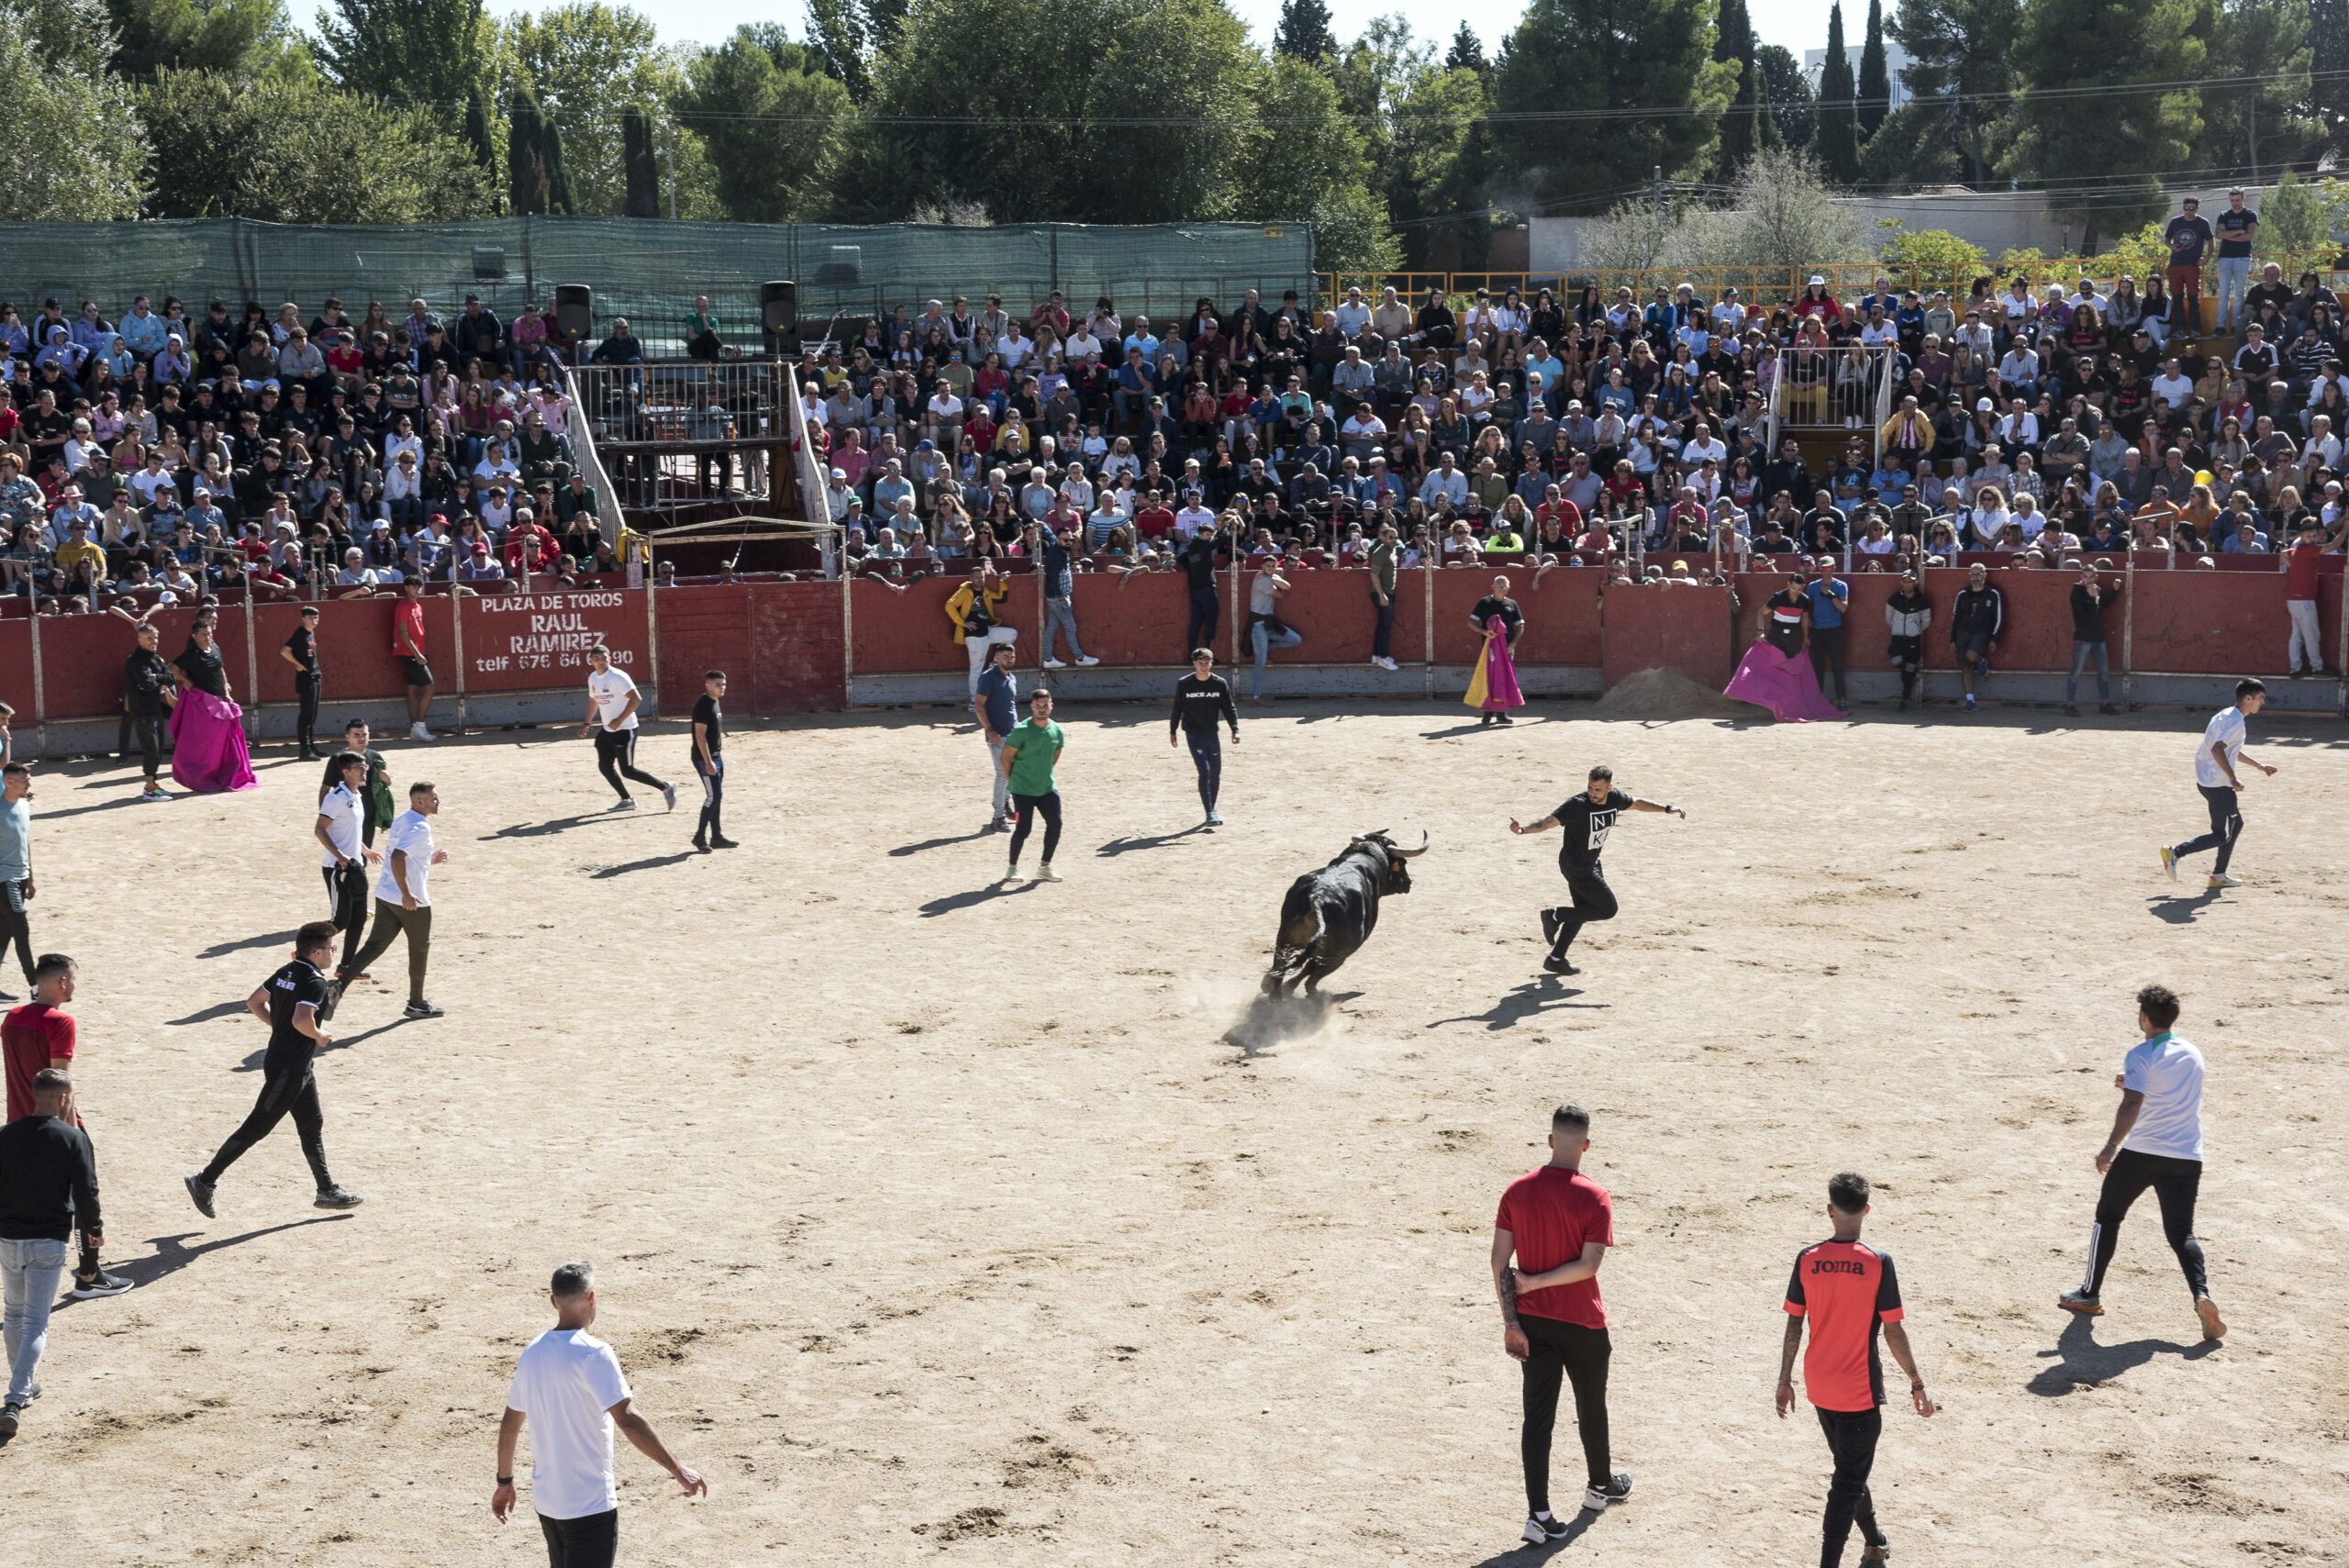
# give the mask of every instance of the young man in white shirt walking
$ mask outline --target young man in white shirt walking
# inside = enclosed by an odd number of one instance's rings
[[[2129,1052],[2114,1084],[2123,1092],[2111,1133],[2095,1162],[2105,1178],[2091,1229],[2087,1273],[2080,1288],[2062,1294],[2058,1305],[2085,1316],[2102,1315],[2101,1287],[2114,1252],[2121,1221],[2136,1199],[2151,1187],[2158,1200],[2165,1233],[2181,1266],[2206,1340],[2221,1340],[2227,1330],[2209,1291],[2203,1250],[2192,1231],[2203,1158],[2200,1112],[2206,1065],[2198,1048],[2172,1032],[2181,1006],[2167,986],[2148,985],[2138,993],[2142,1042]]]
[[[410,995],[404,1016],[413,1020],[440,1017],[444,1011],[424,997],[431,926],[431,903],[428,886],[430,869],[448,862],[448,853],[434,849],[430,823],[440,806],[436,786],[420,780],[409,785],[409,809],[395,818],[384,837],[383,873],[377,884],[374,922],[365,947],[340,965],[318,1017],[330,1020],[351,979],[365,972],[402,932],[406,936]]]
[[[2164,869],[2173,882],[2178,880],[2177,862],[2183,857],[2214,848],[2218,852],[2206,889],[2213,891],[2242,885],[2240,881],[2227,873],[2232,850],[2243,828],[2238,796],[2243,787],[2235,767],[2238,761],[2272,776],[2277,770],[2243,754],[2247,733],[2245,720],[2265,706],[2265,684],[2254,677],[2238,681],[2235,706],[2220,711],[2208,724],[2196,757],[2197,784],[2209,807],[2211,828],[2204,836],[2173,846],[2162,846],[2158,851]]]
[[[637,806],[623,780],[633,780],[661,791],[668,809],[674,810],[677,797],[676,786],[634,766],[633,759],[641,693],[629,676],[613,665],[608,647],[599,643],[589,651],[588,709],[580,732],[582,737],[594,736],[600,772],[619,795],[608,811],[635,810]]]
[[[532,1502],[546,1542],[551,1568],[610,1568],[617,1557],[618,1507],[613,1438],[616,1426],[640,1450],[674,1477],[688,1496],[707,1496],[707,1485],[697,1473],[677,1461],[644,1416],[635,1409],[626,1376],[611,1346],[589,1334],[598,1311],[592,1266],[584,1262],[567,1262],[554,1271],[550,1296],[558,1324],[532,1340],[518,1359],[498,1436],[496,1478],[490,1508],[502,1524],[516,1507],[515,1464],[518,1440],[527,1420],[533,1442]]]

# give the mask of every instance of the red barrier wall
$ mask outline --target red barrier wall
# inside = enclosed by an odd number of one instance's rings
[[[1729,589],[1706,586],[1645,588],[1619,585],[1604,600],[1605,682],[1609,684],[1650,667],[1676,669],[1716,691],[1726,684],[1734,670]]]
[[[2133,640],[2135,670],[2161,673],[2274,675],[2285,673],[2289,622],[2284,605],[2285,579],[2279,574],[2247,575],[2202,573],[2140,573]],[[2325,649],[2330,658],[2337,642]]]
[[[1145,573],[1123,579],[1092,572],[1073,576],[1072,606],[1086,654],[1101,659],[1105,666],[1182,663],[1189,651],[1185,640],[1189,628],[1189,592],[1187,573]],[[1220,660],[1229,651],[1230,629],[1219,615],[1215,645]],[[1015,595],[1038,592],[1033,579],[1015,586]],[[1068,658],[1064,639],[1055,638],[1054,656]],[[1228,604],[1227,576],[1219,573],[1219,593]],[[1034,644],[1022,648],[1023,663],[1036,657]]]
[[[1278,601],[1277,618],[1304,637],[1298,647],[1274,651],[1270,662],[1276,663],[1364,663],[1369,659],[1375,630],[1375,610],[1371,597],[1370,574],[1365,569],[1290,568],[1280,573],[1291,587]],[[1241,588],[1241,628],[1245,630],[1250,593],[1258,573],[1242,569]],[[1242,645],[1239,657],[1252,661],[1252,649]]]
[[[642,591],[605,590],[502,595],[460,600],[464,617],[465,684],[468,695],[584,686],[588,672],[587,650],[599,641],[609,646],[613,665],[642,684],[651,682],[649,629]],[[430,612],[428,607],[428,634],[438,630]]]
[[[967,657],[963,646],[952,640],[952,627],[944,612],[945,602],[967,580],[930,578],[896,591],[889,585],[862,578],[853,584],[852,628],[854,667],[858,673],[967,671]],[[1005,621],[1018,631],[1023,664],[1035,658],[1041,606],[1034,575],[1010,578],[1010,592],[1003,605]]]
[[[325,702],[396,698],[406,695],[406,675],[392,650],[392,623],[397,598],[332,601],[322,607],[317,635]],[[297,622],[297,605],[262,606],[256,633],[262,671],[262,694],[265,701],[289,703],[295,700],[292,669],[276,653]],[[423,600],[428,661],[435,673],[437,699],[453,699],[458,681],[450,597],[428,595]]]
[[[1438,570],[1434,582],[1436,663],[1453,665],[1472,664],[1481,652],[1482,641],[1469,617],[1475,602],[1490,592],[1494,576],[1506,574],[1527,623],[1514,653],[1518,664],[1598,666],[1602,662],[1599,602],[1604,575],[1598,568],[1557,568],[1549,572],[1538,588],[1532,584],[1533,572],[1522,568],[1500,573],[1475,568]]]
[[[660,704],[663,716],[684,720],[702,693],[704,672],[716,667],[729,673],[729,710],[750,714],[840,710],[846,703],[841,643],[842,593],[835,582],[693,586],[664,591],[659,595]]]
[[[28,618],[0,623],[0,698],[15,708],[15,722],[29,728],[36,720],[36,695],[32,674],[31,629]]]
[[[2072,640],[2069,595],[2076,576],[2069,573],[2008,570],[1991,575],[2005,598],[2004,626],[1990,661],[1992,671],[2069,671]],[[1953,569],[1928,570],[1923,586],[1932,607],[1932,622],[1925,637],[1924,664],[1927,669],[1954,670],[1958,666],[1949,638],[1952,608],[1958,593],[1967,584],[1969,573]],[[2121,609],[2116,605],[2107,620],[2111,652],[2117,656],[2121,650]],[[2138,667],[2143,668],[2141,621]]]

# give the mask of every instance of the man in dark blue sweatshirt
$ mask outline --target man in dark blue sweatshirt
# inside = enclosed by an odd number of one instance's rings
[[[69,1262],[71,1238],[78,1224],[95,1247],[104,1240],[93,1150],[86,1136],[73,1122],[72,1077],[64,1069],[44,1068],[34,1078],[34,1111],[0,1128],[0,1283],[5,1284],[5,1345],[9,1366],[5,1402],[0,1402],[0,1440],[15,1436],[24,1409],[42,1391],[33,1376],[44,1353],[50,1313]]]

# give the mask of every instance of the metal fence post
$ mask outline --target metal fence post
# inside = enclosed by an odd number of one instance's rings
[[[464,601],[452,581],[451,593],[453,656],[455,662],[458,721],[457,731],[462,735],[469,729],[467,679],[467,665],[462,631],[462,612]],[[527,571],[523,579],[527,594]]]
[[[1431,701],[1436,696],[1435,572],[1424,557],[1419,571],[1423,583],[1423,611],[1425,696]]]
[[[28,594],[28,602],[32,610],[29,619],[30,647],[34,691],[35,751],[37,757],[46,757],[46,696],[38,594]],[[28,580],[28,592],[32,586]]]
[[[249,732],[252,740],[261,739],[261,701],[258,684],[257,632],[256,628],[257,606],[252,582],[251,565],[249,561],[244,566],[245,586],[245,641],[248,659]]]
[[[2124,601],[2121,670],[2122,706],[2124,712],[2133,712],[2133,624],[2136,592],[2134,582],[2136,551],[2132,549],[2127,554],[2124,563]]]

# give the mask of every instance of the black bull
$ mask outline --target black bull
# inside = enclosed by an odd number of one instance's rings
[[[1308,995],[1366,942],[1376,925],[1382,896],[1410,891],[1408,862],[1427,851],[1427,834],[1418,849],[1402,850],[1382,830],[1357,838],[1328,865],[1297,879],[1285,899],[1274,959],[1261,988],[1268,997],[1293,994],[1300,980]]]

